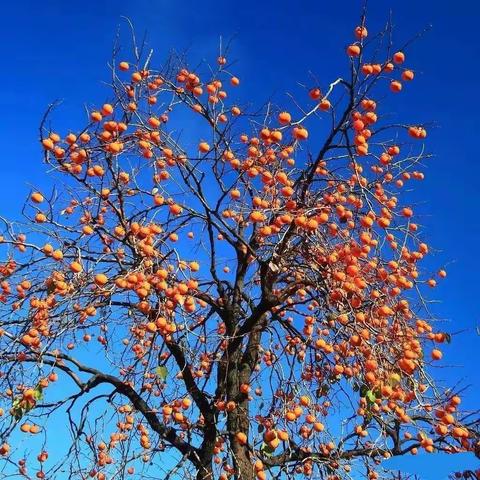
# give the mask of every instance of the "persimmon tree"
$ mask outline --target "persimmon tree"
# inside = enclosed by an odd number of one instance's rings
[[[56,134],[49,125],[51,107],[39,127],[45,162],[59,186],[52,193],[32,191],[19,222],[3,221],[1,280],[1,447],[4,474],[32,478],[145,478],[250,479],[310,477],[333,480],[358,475],[370,479],[385,478],[383,459],[420,453],[478,451],[478,422],[472,412],[463,412],[458,391],[441,387],[432,379],[431,363],[442,358],[440,346],[450,335],[435,328],[425,291],[447,276],[441,265],[433,276],[421,263],[429,252],[405,190],[422,183],[424,162],[430,157],[424,145],[426,129],[415,111],[411,123],[393,123],[388,109],[415,75],[405,64],[409,44],[395,49],[390,39],[390,26],[376,36],[368,35],[363,18],[346,50],[346,72],[325,85],[311,85],[281,108],[271,103],[258,107],[237,105],[234,98],[241,83],[222,51],[214,68],[204,63],[194,69],[177,56],[155,70],[151,54],[135,46],[132,58],[112,58],[111,98],[103,106],[89,109],[87,123]],[[17,443],[26,435],[38,450],[23,454]]]

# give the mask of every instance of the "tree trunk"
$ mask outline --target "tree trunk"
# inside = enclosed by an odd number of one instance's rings
[[[217,419],[214,414],[209,414],[205,419],[204,437],[199,456],[200,466],[197,473],[196,480],[213,480],[213,460],[215,443],[217,434],[216,425]]]
[[[249,452],[247,445],[242,445],[235,436],[239,432],[244,432],[248,439],[249,429],[249,405],[248,396],[240,392],[240,385],[243,383],[249,383],[251,371],[247,368],[243,368],[242,362],[243,352],[239,348],[234,354],[234,358],[231,358],[230,369],[227,375],[227,387],[228,397],[236,402],[236,407],[233,411],[228,412],[227,425],[232,451],[236,480],[255,480],[255,475]]]
[[[236,437],[236,432],[243,432],[248,436],[249,427],[248,410],[248,401],[243,401],[237,405],[237,407],[233,412],[229,412],[227,422],[231,445],[235,471],[235,480],[254,480],[255,478],[254,471],[247,446],[240,444]]]

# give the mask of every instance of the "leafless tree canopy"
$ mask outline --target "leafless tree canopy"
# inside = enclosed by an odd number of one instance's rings
[[[441,358],[441,344],[451,338],[435,326],[424,293],[447,275],[443,269],[432,275],[421,266],[429,248],[417,223],[407,190],[420,188],[429,154],[424,143],[427,125],[419,124],[420,112],[408,123],[396,122],[390,112],[415,74],[406,66],[409,43],[394,49],[389,24],[379,35],[367,34],[363,18],[347,51],[345,72],[339,76],[296,86],[286,105],[238,105],[235,100],[239,83],[223,49],[215,66],[189,66],[183,57],[173,56],[157,70],[151,52],[134,40],[133,56],[123,59],[116,49],[111,66],[111,99],[101,108],[89,108],[85,127],[59,126],[59,135],[50,125],[52,105],[41,123],[40,132],[48,174],[57,179],[52,193],[33,191],[19,223],[3,219],[0,307],[0,390],[3,412],[0,423],[1,477],[44,478],[251,479],[308,477],[333,480],[347,478],[393,478],[382,462],[392,456],[441,452],[479,452],[477,415],[462,410],[458,388],[443,389],[431,379],[430,363]]]

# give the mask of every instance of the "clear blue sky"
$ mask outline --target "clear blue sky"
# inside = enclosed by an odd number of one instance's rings
[[[83,104],[101,103],[108,92],[100,82],[108,79],[107,62],[110,58],[113,38],[119,24],[123,24],[124,44],[129,43],[122,14],[132,20],[139,34],[148,31],[149,44],[156,50],[155,58],[161,63],[171,49],[186,50],[193,65],[203,58],[216,59],[219,35],[233,40],[230,60],[238,60],[235,69],[242,81],[242,97],[262,101],[274,93],[279,104],[284,92],[294,90],[296,82],[308,82],[310,70],[325,84],[346,70],[344,47],[349,43],[361,9],[361,1],[284,0],[202,1],[183,0],[85,1],[77,2],[28,0],[3,2],[0,50],[2,76],[0,102],[2,117],[0,133],[2,156],[0,167],[0,214],[11,218],[18,215],[30,183],[46,186],[45,171],[38,142],[38,124],[48,103],[59,98],[65,102],[55,117],[56,124],[74,127],[84,120]],[[434,293],[441,302],[435,308],[438,315],[449,320],[448,328],[451,332],[464,330],[447,351],[443,364],[457,367],[438,370],[438,376],[444,380],[463,379],[463,385],[471,384],[468,407],[480,406],[478,356],[480,340],[474,329],[480,325],[479,299],[480,245],[479,197],[480,165],[476,139],[480,101],[478,90],[480,44],[478,40],[480,4],[471,0],[458,0],[454,2],[376,0],[369,3],[368,28],[373,31],[382,27],[392,8],[396,29],[395,37],[399,45],[431,22],[433,29],[408,51],[408,64],[417,72],[414,83],[390,104],[393,111],[417,121],[436,121],[439,127],[429,132],[428,146],[437,156],[427,167],[423,190],[415,195],[428,242],[438,249],[431,267],[447,264],[448,278]],[[434,462],[425,457],[414,464],[427,480],[444,478],[448,469],[476,465],[474,460],[453,458]]]

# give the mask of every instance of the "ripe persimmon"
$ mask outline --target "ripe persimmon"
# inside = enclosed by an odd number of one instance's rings
[[[292,132],[295,139],[298,140],[306,140],[308,137],[308,131],[303,127],[294,127],[293,132]]]
[[[402,89],[402,84],[398,81],[397,80],[393,80],[390,84],[390,87],[391,91],[396,93],[401,91]]]
[[[291,117],[290,113],[283,111],[285,112],[281,112],[278,116],[278,120],[280,124],[285,125],[289,124],[291,121]]]
[[[363,26],[357,26],[354,31],[355,36],[359,39],[362,39],[367,37],[368,36],[368,32],[365,26],[361,25]]]
[[[96,284],[100,286],[103,286],[107,284],[108,282],[108,278],[105,274],[101,273],[97,274],[96,274],[94,278]]]
[[[42,140],[42,144],[45,150],[51,150],[54,148],[54,144],[52,140],[49,138],[47,138]]]
[[[331,108],[331,104],[329,100],[327,99],[322,99],[319,104],[320,111],[321,110],[326,111],[330,109]]]
[[[92,113],[91,111],[90,117],[93,122],[99,122],[101,121],[103,117],[101,113],[97,111],[93,111]]]
[[[42,194],[38,192],[33,192],[31,196],[31,200],[35,203],[42,203],[44,200],[44,198]]]
[[[440,360],[442,357],[443,356],[441,351],[437,349],[433,349],[431,353],[431,356],[433,360]]]
[[[200,142],[198,146],[198,148],[201,153],[205,153],[209,152],[210,148],[210,145],[206,142]]]
[[[80,262],[75,261],[71,263],[70,266],[71,271],[75,273],[79,273],[82,272],[83,268]]]
[[[393,58],[394,63],[398,64],[402,64],[405,60],[405,55],[403,52],[399,51],[399,52],[394,53]]]
[[[240,444],[242,445],[246,445],[247,443],[247,435],[243,432],[237,432],[235,436],[235,437]]]
[[[352,44],[347,47],[347,55],[351,57],[355,57],[359,55],[360,55],[361,50],[360,46],[356,44]]]

